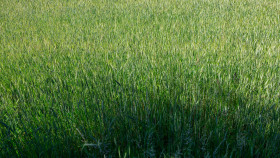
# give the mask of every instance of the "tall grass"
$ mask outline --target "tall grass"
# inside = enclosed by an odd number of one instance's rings
[[[154,157],[280,157],[280,30],[280,0],[92,0],[63,0],[33,1],[1,0],[0,5],[0,157]]]

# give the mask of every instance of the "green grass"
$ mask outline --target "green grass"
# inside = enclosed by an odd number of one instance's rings
[[[0,157],[92,157],[175,157],[280,157],[280,0],[92,0],[27,0],[23,1],[13,0],[0,0]]]

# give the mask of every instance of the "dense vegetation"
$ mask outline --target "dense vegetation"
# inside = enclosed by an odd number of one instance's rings
[[[89,157],[175,157],[280,157],[280,5],[279,0],[71,0],[27,0],[23,1],[13,0],[1,0],[0,5],[0,157]]]

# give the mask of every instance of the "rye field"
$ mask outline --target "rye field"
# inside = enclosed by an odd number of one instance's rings
[[[175,157],[280,157],[280,0],[274,0],[0,0],[0,157]]]

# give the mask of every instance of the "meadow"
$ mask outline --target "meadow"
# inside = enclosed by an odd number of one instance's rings
[[[36,0],[0,0],[0,157],[280,157],[280,0]]]

